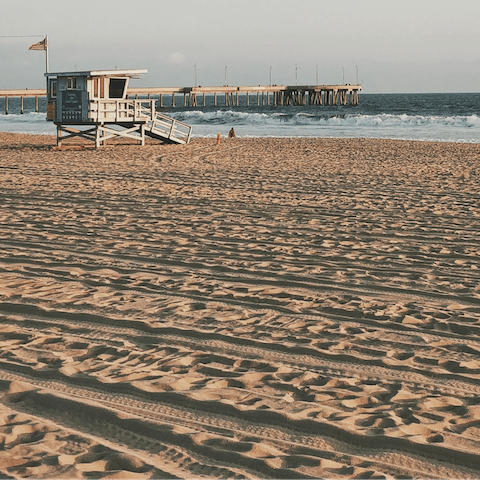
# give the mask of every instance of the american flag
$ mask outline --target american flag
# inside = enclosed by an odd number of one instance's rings
[[[30,46],[29,49],[30,50],[46,50],[47,48],[47,38],[45,38],[45,39],[37,43]]]

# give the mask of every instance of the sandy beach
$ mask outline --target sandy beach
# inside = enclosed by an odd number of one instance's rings
[[[163,145],[152,141],[145,146],[121,143],[101,148],[53,148],[54,137],[0,133],[0,478],[349,478],[480,478],[480,145],[361,139],[224,139],[218,146],[213,139],[195,139],[188,145]]]

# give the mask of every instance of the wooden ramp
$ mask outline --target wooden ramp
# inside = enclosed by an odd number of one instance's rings
[[[184,144],[189,142],[191,134],[192,127],[188,125],[173,119],[172,118],[157,112],[156,111],[151,120],[148,120],[145,130],[147,136],[161,140],[167,143],[171,143]]]

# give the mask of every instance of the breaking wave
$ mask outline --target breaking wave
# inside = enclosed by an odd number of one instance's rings
[[[413,140],[480,143],[480,117],[475,114],[467,115],[453,115],[449,116],[382,113],[374,114],[353,113],[339,114],[295,112],[288,112],[288,107],[282,111],[268,112],[236,110],[196,110],[172,111],[167,113],[177,119],[193,126],[193,136],[214,136],[219,132],[227,133],[229,128],[234,127],[237,135],[256,137],[270,136],[275,137],[322,137],[385,138]]]
[[[361,126],[382,128],[396,126],[415,127],[419,126],[462,127],[475,127],[480,128],[480,117],[474,114],[467,116],[431,116],[400,114],[398,115],[385,113],[372,115],[364,114],[335,114],[331,115],[303,113],[290,114],[282,112],[268,113],[250,112],[230,110],[218,110],[216,111],[188,111],[170,112],[171,116],[181,121],[195,125],[220,125],[224,124],[249,125],[277,125],[338,126],[354,127]]]

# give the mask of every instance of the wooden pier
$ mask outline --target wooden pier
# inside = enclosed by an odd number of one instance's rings
[[[144,97],[150,98],[155,97],[159,98],[158,106],[173,108],[180,105],[184,107],[193,107],[206,106],[206,96],[213,96],[213,106],[240,106],[240,98],[245,97],[241,105],[274,106],[335,105],[358,105],[358,94],[361,89],[361,85],[325,85],[303,86],[269,85],[267,86],[228,86],[186,87],[144,87],[128,89],[128,96],[137,98]],[[13,90],[0,90],[0,98],[5,97],[5,113],[8,114],[8,99],[12,97],[19,97],[21,101],[21,113],[24,112],[23,100],[27,97],[35,97],[35,109],[38,113],[38,97],[46,97],[46,89]],[[170,100],[168,103],[165,97]],[[180,102],[176,103],[179,97]]]
[[[361,85],[331,85],[297,86],[271,85],[269,86],[223,86],[211,87],[156,87],[129,88],[129,94],[139,96],[159,96],[159,107],[177,107],[176,96],[183,96],[183,107],[189,107],[206,106],[206,95],[214,96],[214,106],[240,106],[240,96],[246,97],[243,104],[247,106],[256,104],[257,106],[266,105],[278,106],[327,105],[358,105],[358,94],[361,89]],[[170,97],[171,102],[167,105],[164,99],[165,95]]]

